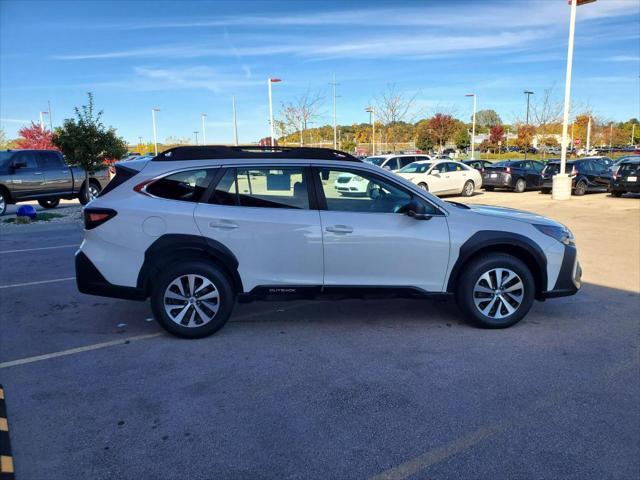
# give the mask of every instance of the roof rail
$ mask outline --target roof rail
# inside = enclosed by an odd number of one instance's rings
[[[332,160],[362,162],[359,159],[345,152],[326,148],[265,146],[180,146],[169,149],[155,156],[152,161],[208,160],[213,159],[256,159],[260,158],[269,159],[305,159]]]

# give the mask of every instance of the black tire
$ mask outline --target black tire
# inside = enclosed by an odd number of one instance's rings
[[[577,183],[573,190],[573,194],[577,196],[584,196],[587,190],[587,186],[585,182],[581,180],[581,181],[577,182]]]
[[[38,200],[39,205],[44,208],[46,209],[50,209],[55,208],[59,205],[61,199],[57,198],[55,199],[44,199]]]
[[[466,197],[472,197],[475,191],[475,185],[473,181],[472,180],[468,180],[464,185],[461,194],[461,196]]]
[[[626,193],[625,191],[617,190],[612,190],[611,193],[612,196],[615,197],[620,197],[625,193]]]
[[[420,182],[418,185],[418,187],[425,191],[429,192],[429,188],[427,184],[423,182]]]
[[[481,257],[466,265],[458,280],[456,288],[456,297],[458,305],[466,319],[483,328],[506,328],[520,321],[529,312],[535,297],[535,279],[526,264],[517,258],[507,254],[493,253]],[[485,284],[479,279],[486,273],[494,269],[507,269],[516,274],[522,284],[522,290],[513,291],[514,295],[521,291],[520,303],[512,313],[498,319],[498,313],[508,313],[507,308],[502,304],[500,296],[495,299],[492,294],[481,292],[474,292],[477,282],[481,282],[479,288]],[[509,304],[513,309],[515,305],[514,296],[506,295],[501,297],[514,302]],[[504,283],[508,288],[517,285],[516,278],[510,282]],[[474,302],[475,295],[478,295],[479,306]],[[480,308],[486,309],[488,307],[488,315],[483,313]],[[495,284],[496,277],[494,274],[493,279]],[[495,302],[490,306],[491,301]]]
[[[494,191],[494,187],[492,186],[486,186],[482,188],[486,191],[490,191],[488,192]]]
[[[545,188],[541,188],[541,191],[539,191],[543,194],[550,194],[552,190],[553,189]]]
[[[514,192],[519,193],[523,193],[526,189],[526,180],[523,178],[519,178],[518,180],[517,178],[514,188]]]
[[[4,192],[2,188],[0,188],[0,216],[4,215],[6,211],[7,206],[9,199],[5,192]]]
[[[224,326],[232,312],[235,302],[235,294],[230,280],[224,272],[203,258],[202,260],[190,260],[180,263],[173,264],[163,270],[156,278],[151,292],[150,303],[155,318],[165,330],[177,336],[187,338],[201,338],[211,335]],[[180,325],[170,317],[165,308],[165,293],[173,281],[187,275],[195,275],[210,281],[218,291],[217,310],[208,322],[193,326]],[[179,300],[175,300],[177,315],[182,304],[187,309],[182,322],[196,312],[196,307]],[[198,303],[200,309],[206,313],[213,312]],[[194,291],[198,289],[198,281],[196,278]],[[189,297],[197,301],[197,296],[193,295]],[[184,289],[188,289],[188,285],[183,285]],[[175,292],[175,287],[170,291]],[[201,287],[204,282],[199,284]]]
[[[100,193],[101,189],[100,185],[95,182],[89,181],[89,192],[86,187],[86,182],[82,188],[79,197],[80,202],[83,206],[87,204],[92,200],[91,195],[96,196]]]

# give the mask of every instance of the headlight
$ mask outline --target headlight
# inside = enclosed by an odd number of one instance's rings
[[[566,245],[574,245],[575,243],[574,236],[570,230],[563,226],[541,225],[534,224],[534,227],[544,234],[549,236]]]

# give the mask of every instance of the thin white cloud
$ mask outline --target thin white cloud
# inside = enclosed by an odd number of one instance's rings
[[[640,63],[640,56],[636,55],[616,55],[608,58],[609,61],[616,62],[631,62]]]
[[[18,124],[29,123],[32,121],[30,120],[23,119],[7,118],[0,118],[0,123],[14,123]]]

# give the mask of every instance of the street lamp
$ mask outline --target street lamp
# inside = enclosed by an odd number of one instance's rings
[[[278,83],[282,81],[281,79],[277,78],[268,78],[268,86],[269,108],[269,112],[270,134],[270,141],[272,148],[274,145],[274,127],[273,118],[272,95],[272,83]]]
[[[474,93],[470,93],[465,95],[465,97],[473,97],[473,109],[472,124],[472,128],[471,149],[471,160],[475,160],[475,137],[476,115],[476,107],[477,95]]]
[[[563,113],[562,147],[561,154],[560,171],[553,177],[552,190],[552,198],[556,200],[567,200],[571,198],[571,178],[566,172],[566,159],[567,153],[569,113],[570,107],[571,81],[572,68],[574,44],[575,24],[577,6],[595,1],[596,0],[568,0],[571,6],[570,17],[565,84],[565,89]]]
[[[236,147],[238,144],[238,135],[237,122],[236,107],[235,96],[232,96],[233,117],[233,118],[234,139]]]
[[[154,151],[156,156],[158,155],[157,138],[156,119],[155,114],[160,111],[160,109],[156,107],[151,109],[152,117],[153,134],[154,142]]]
[[[192,132],[194,133],[195,137],[195,144],[198,145],[199,145],[198,140],[198,134],[199,132],[197,131]]]
[[[40,126],[41,130],[44,130],[44,121],[43,116],[45,115],[49,115],[49,112],[47,111],[41,111],[40,114]]]
[[[203,145],[206,145],[206,131],[205,120],[207,116],[206,112],[201,114],[202,126],[202,131]]]
[[[370,106],[365,109],[366,112],[370,113],[370,122],[372,125],[372,155],[375,155],[375,111],[374,107]]]
[[[529,120],[530,102],[530,95],[534,94],[534,92],[530,91],[524,91],[524,93],[527,97],[526,118],[526,125],[528,128],[529,124]],[[524,158],[526,161],[528,153],[529,145],[528,142],[525,148],[525,154]]]

